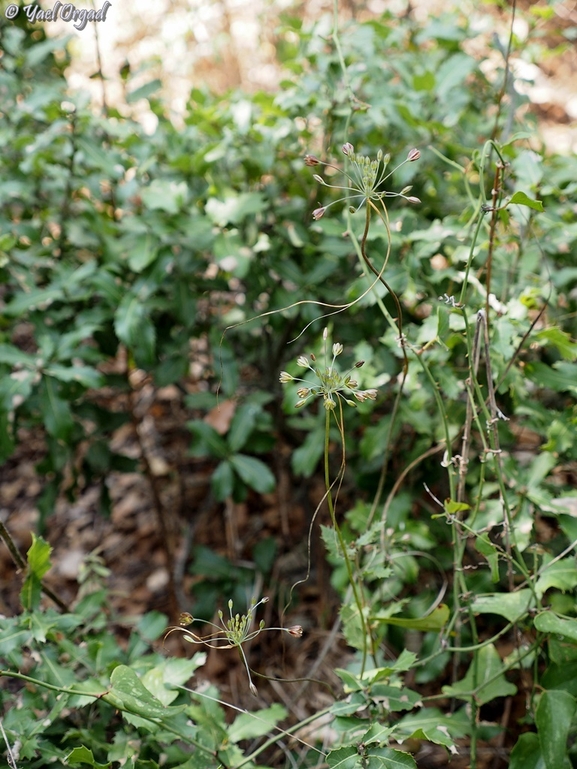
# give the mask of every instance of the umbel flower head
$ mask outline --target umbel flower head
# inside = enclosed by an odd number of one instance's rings
[[[341,398],[349,406],[356,407],[356,403],[347,396],[351,395],[358,401],[375,400],[377,396],[377,389],[360,390],[358,382],[352,375],[353,369],[359,369],[364,365],[364,361],[358,361],[346,374],[341,374],[335,366],[336,357],[343,352],[343,345],[339,343],[333,343],[330,354],[328,348],[328,328],[323,331],[325,365],[310,365],[316,363],[316,357],[311,353],[310,359],[302,354],[297,360],[297,364],[303,368],[307,368],[316,376],[316,381],[312,382],[308,380],[295,377],[285,371],[280,372],[279,380],[283,384],[294,382],[300,383],[297,393],[299,399],[295,405],[297,409],[303,407],[311,398],[322,397],[324,407],[327,411],[334,410],[337,404],[336,398]]]
[[[408,185],[399,192],[393,192],[383,188],[384,182],[399,168],[406,163],[417,161],[420,157],[420,151],[415,148],[410,150],[405,160],[400,163],[394,170],[387,172],[387,167],[390,161],[390,155],[379,150],[375,159],[355,153],[353,145],[347,141],[342,147],[342,152],[349,160],[351,164],[350,173],[341,169],[329,163],[325,163],[312,155],[305,155],[305,165],[312,167],[319,165],[334,169],[344,174],[349,183],[345,185],[336,185],[330,184],[318,174],[314,175],[315,180],[324,186],[333,189],[344,191],[348,194],[326,205],[313,210],[313,218],[318,221],[330,206],[342,201],[358,201],[357,205],[350,208],[351,213],[357,212],[368,200],[374,203],[381,202],[386,198],[399,197],[411,203],[420,203],[419,198],[409,195],[412,188]]]
[[[232,599],[228,601],[229,619],[225,620],[222,610],[217,611],[221,625],[210,622],[204,622],[216,629],[214,633],[204,636],[199,636],[188,627],[194,622],[194,617],[188,612],[181,613],[179,619],[179,627],[171,627],[164,638],[174,631],[182,632],[186,641],[190,643],[204,645],[210,648],[223,649],[238,648],[239,652],[247,673],[250,691],[256,695],[257,690],[252,680],[250,669],[242,645],[258,636],[262,631],[271,630],[286,632],[295,637],[301,637],[303,633],[302,626],[296,625],[288,628],[274,627],[267,628],[263,619],[256,628],[254,624],[254,614],[257,608],[268,601],[269,597],[263,597],[259,602],[252,601],[246,613],[242,615],[233,613],[233,603]]]

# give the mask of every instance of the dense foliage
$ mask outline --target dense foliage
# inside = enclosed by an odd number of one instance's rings
[[[387,15],[325,34],[287,15],[277,48],[288,73],[277,94],[191,92],[183,127],[175,127],[153,83],[130,93],[129,104],[145,97],[159,122],[151,136],[119,105],[97,115],[84,95],[69,92],[62,71],[66,55],[63,41],[36,39],[16,25],[2,29],[0,163],[0,459],[8,462],[25,428],[43,430],[47,451],[36,471],[44,479],[39,534],[61,491],[100,482],[103,514],[109,509],[106,474],[135,468],[135,461],[109,449],[112,433],[132,415],[106,406],[116,393],[130,393],[134,371],[144,371],[156,387],[177,385],[190,412],[191,453],[213,462],[212,489],[217,502],[274,492],[274,445],[290,445],[294,479],[320,474],[332,525],[322,530],[346,641],[357,654],[349,668],[337,671],[343,689],[331,704],[333,744],[312,743],[303,760],[352,767],[416,767],[415,759],[396,743],[422,740],[469,753],[470,766],[477,766],[477,745],[499,734],[498,709],[520,690],[526,701],[526,716],[514,726],[510,767],[572,767],[577,693],[575,522],[577,348],[576,333],[577,159],[545,152],[529,112],[503,60],[495,72],[466,50],[474,31],[463,17],[447,14],[423,24]],[[166,628],[166,616],[146,615],[121,651],[108,626],[103,566],[93,562],[74,610],[44,609],[39,598],[51,548],[37,536],[28,556],[21,615],[1,621],[3,738],[14,766],[44,767],[59,759],[73,765],[195,768],[267,765],[276,742],[290,753],[299,727],[279,704],[227,722],[216,692],[185,687],[204,656],[172,661],[147,650]],[[202,417],[217,402],[217,389],[237,407],[224,435]],[[222,641],[241,650],[247,637],[223,621]],[[536,436],[537,447],[527,453],[519,442],[522,434]],[[312,385],[296,381],[308,367]]]

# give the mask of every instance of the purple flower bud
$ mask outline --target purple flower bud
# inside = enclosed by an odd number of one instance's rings
[[[291,635],[295,637],[302,637],[303,633],[303,630],[302,626],[298,625],[294,625],[289,628],[287,628],[287,632]]]
[[[342,146],[342,152],[347,156],[354,154],[354,147],[349,141]]]
[[[326,210],[326,207],[321,207],[314,210],[312,216],[313,214],[313,219],[316,221],[320,220],[324,214]]]
[[[306,166],[315,166],[319,164],[320,164],[320,160],[313,155],[309,154],[306,154],[304,160]]]
[[[415,161],[419,159],[421,155],[420,150],[416,148],[414,148],[409,151],[407,158],[408,161],[411,162]]]
[[[405,198],[408,201],[416,204],[421,203],[421,201],[418,197],[414,196],[409,196]]]
[[[360,368],[364,365],[365,361],[363,360],[361,360],[356,362],[354,367],[356,368]]]

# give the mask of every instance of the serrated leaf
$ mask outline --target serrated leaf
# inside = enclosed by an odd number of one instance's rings
[[[538,200],[534,200],[528,197],[525,193],[521,191],[516,191],[506,205],[516,204],[525,206],[530,208],[539,212],[544,212],[542,201]]]
[[[108,769],[113,765],[109,762],[104,764],[95,761],[92,751],[84,746],[75,747],[65,759],[67,765],[84,765],[86,764],[95,768],[96,769]]]

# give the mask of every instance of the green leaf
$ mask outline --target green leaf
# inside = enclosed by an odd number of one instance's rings
[[[538,704],[535,717],[541,751],[547,769],[563,769],[571,766],[567,754],[567,741],[571,727],[572,720],[577,709],[577,703],[574,697],[564,691],[550,690],[543,693]]]
[[[442,687],[442,692],[446,695],[467,701],[475,700],[478,705],[483,705],[499,697],[514,695],[518,688],[508,682],[502,672],[503,664],[493,643],[481,648],[477,653],[477,658],[473,660],[464,678],[460,681],[452,685]]]
[[[363,765],[361,762],[361,756],[355,747],[351,746],[347,746],[332,751],[326,756],[326,761],[330,769],[360,769]]]
[[[372,748],[367,751],[366,756],[366,760],[362,765],[368,769],[418,769],[414,759],[408,752],[386,748]]]
[[[258,492],[262,494],[272,492],[276,484],[275,478],[271,471],[262,461],[250,456],[243,454],[236,454],[230,457],[230,462],[235,470],[246,485]]]
[[[134,670],[125,665],[118,665],[111,674],[111,689],[101,697],[114,707],[128,713],[146,718],[163,719],[183,711],[186,706],[166,706],[146,688]]]
[[[557,327],[551,327],[537,332],[534,336],[537,341],[543,343],[544,345],[549,344],[555,347],[565,360],[574,362],[577,358],[577,343],[572,340],[570,334]]]
[[[241,740],[258,738],[271,732],[278,723],[287,717],[287,710],[281,705],[276,703],[267,708],[249,713],[250,712],[243,713],[237,717],[233,723],[228,727],[228,737],[231,742],[237,743]]]
[[[95,761],[92,751],[84,746],[75,747],[65,759],[67,765],[74,765],[87,764],[98,769],[108,769],[113,765],[109,762],[104,764]]]
[[[550,611],[545,611],[536,615],[534,619],[534,627],[541,632],[552,634],[557,634],[573,640],[577,642],[577,619],[562,618]]]
[[[410,710],[422,704],[420,695],[416,692],[405,687],[400,687],[387,684],[383,684],[377,683],[370,687],[370,696],[378,701],[383,703],[386,710],[394,712],[400,712]]]
[[[539,361],[531,361],[526,364],[524,368],[524,374],[532,381],[540,387],[548,388],[556,392],[577,392],[577,365],[569,363],[558,363],[551,367],[546,364]]]
[[[150,233],[144,233],[136,236],[130,247],[131,252],[128,258],[129,267],[135,272],[141,272],[156,259],[158,252],[155,240]]]
[[[450,613],[448,606],[444,604],[440,604],[427,616],[420,618],[403,618],[395,616],[387,616],[383,613],[374,615],[369,618],[373,621],[395,625],[403,628],[427,632],[440,632],[449,619]]]
[[[48,433],[55,438],[66,443],[74,426],[74,422],[69,403],[59,397],[54,379],[48,376],[43,376],[39,387],[40,403],[45,426]]]
[[[533,733],[525,733],[520,736],[510,755],[509,769],[546,769],[545,761],[541,753],[538,734]]]
[[[308,478],[312,476],[323,453],[324,445],[324,428],[314,429],[307,433],[306,437],[297,449],[292,452],[291,460],[291,464],[295,474]]]
[[[128,93],[126,98],[128,103],[131,104],[141,99],[146,99],[161,88],[162,88],[162,81],[159,79],[154,79]]]
[[[236,409],[230,427],[227,438],[230,449],[234,452],[238,452],[246,443],[255,425],[256,419],[261,410],[258,405],[251,403],[245,403]]]
[[[516,204],[525,206],[530,208],[539,212],[544,212],[542,201],[538,200],[534,200],[528,197],[525,193],[521,191],[516,191],[506,205]]]
[[[38,360],[38,356],[23,352],[18,348],[12,345],[4,344],[0,344],[0,363],[5,363],[14,366],[22,366],[34,368],[36,365]]]
[[[194,420],[187,423],[187,426],[193,435],[191,454],[198,457],[207,456],[213,456],[222,459],[226,458],[228,454],[228,447],[224,440],[210,424],[200,420]]]
[[[502,616],[510,622],[514,622],[525,616],[530,609],[534,607],[534,600],[532,591],[528,588],[512,593],[500,593],[477,596],[474,600],[471,607],[474,613],[479,614],[496,614]]]
[[[218,465],[212,475],[211,480],[211,487],[217,501],[223,501],[232,495],[234,487],[234,474],[231,462],[227,460],[223,460]]]
[[[265,201],[262,193],[252,192],[247,192],[236,195],[229,195],[222,201],[215,198],[209,198],[206,204],[206,211],[208,215],[217,226],[224,227],[228,224],[240,224],[246,217],[255,215],[263,210],[265,206]]]
[[[24,608],[30,611],[37,609],[40,601],[41,591],[41,584],[42,578],[50,568],[51,564],[50,562],[51,546],[42,537],[38,537],[32,532],[32,544],[27,554],[27,574],[20,595],[21,601]]]
[[[477,537],[475,544],[475,548],[483,555],[485,556],[489,564],[491,571],[491,578],[494,583],[498,582],[499,578],[498,559],[499,561],[499,549],[491,542],[487,533],[485,533]]]
[[[142,676],[141,680],[146,689],[160,701],[163,705],[168,706],[178,697],[179,692],[177,687],[184,685],[189,681],[195,671],[206,662],[206,653],[198,652],[191,659],[173,658],[165,659],[156,663],[154,667],[149,670]]]
[[[87,388],[97,389],[103,386],[105,380],[102,374],[95,369],[88,366],[78,365],[65,366],[57,364],[53,364],[45,369],[44,372],[47,376],[51,376],[63,382],[76,382]]]
[[[543,568],[542,572],[535,585],[537,597],[541,598],[548,589],[552,588],[556,588],[562,591],[572,590],[577,584],[577,566],[572,558],[565,558],[560,561],[555,562],[550,565]]]

